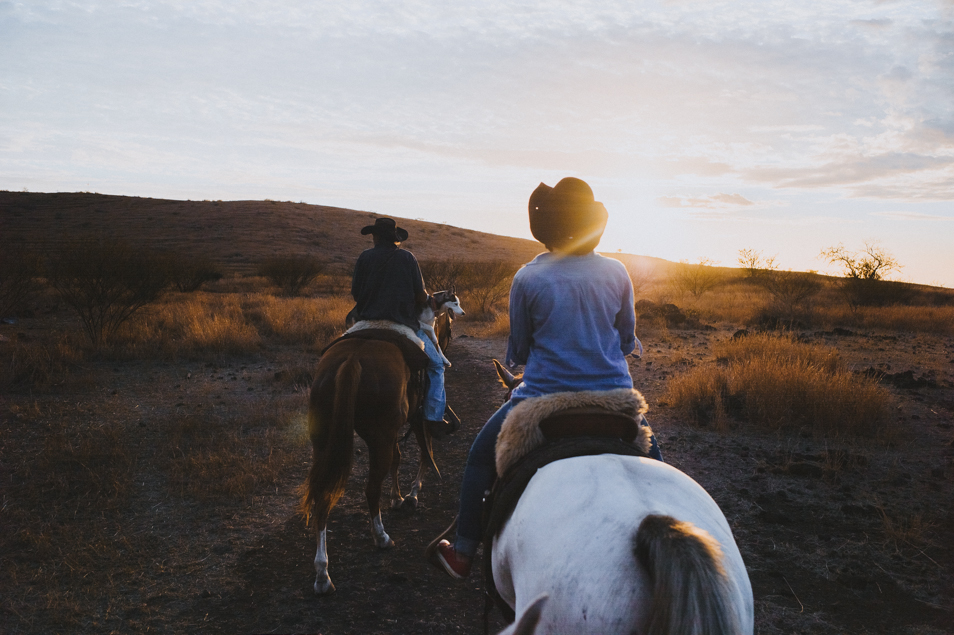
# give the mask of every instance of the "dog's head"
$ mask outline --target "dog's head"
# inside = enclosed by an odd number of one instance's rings
[[[450,290],[440,291],[433,294],[434,301],[437,307],[436,313],[448,312],[453,317],[458,317],[466,314],[460,305],[460,301],[454,290]]]

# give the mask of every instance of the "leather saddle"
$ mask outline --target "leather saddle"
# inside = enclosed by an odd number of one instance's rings
[[[347,333],[336,339],[322,350],[322,354],[339,342],[346,339],[362,339],[384,341],[391,343],[398,347],[402,354],[406,363],[412,372],[418,372],[424,370],[428,366],[429,360],[426,353],[406,336],[395,330],[383,328],[379,329],[373,328],[368,328]]]

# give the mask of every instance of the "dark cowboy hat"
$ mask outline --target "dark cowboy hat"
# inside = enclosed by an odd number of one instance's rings
[[[377,218],[373,225],[366,226],[359,232],[363,235],[372,234],[397,242],[403,242],[407,240],[408,236],[408,232],[402,228],[398,227],[393,219],[387,218]]]
[[[529,216],[531,232],[535,239],[544,244],[551,251],[555,250],[573,253],[588,253],[598,245],[606,225],[608,214],[603,204],[594,200],[593,192],[589,185],[580,179],[569,177],[561,180],[552,188],[542,183],[538,186],[529,199]]]

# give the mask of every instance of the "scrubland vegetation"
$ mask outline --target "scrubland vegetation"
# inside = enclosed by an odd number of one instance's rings
[[[206,531],[212,502],[238,519],[263,502],[308,456],[303,419],[312,364],[326,344],[342,333],[344,316],[353,305],[350,295],[351,263],[305,257],[263,258],[259,266],[238,272],[212,261],[101,238],[57,244],[59,251],[0,248],[0,318],[17,318],[0,345],[0,393],[8,432],[2,468],[4,532],[0,532],[4,615],[25,630],[97,631],[108,622],[117,633],[127,625],[111,616],[116,606],[165,605],[168,589],[195,577],[208,552],[173,567],[169,549],[191,553],[193,532]],[[639,336],[644,340],[672,344],[685,333],[707,331],[714,341],[711,359],[685,364],[667,382],[662,400],[690,425],[728,437],[746,427],[762,432],[855,445],[896,441],[897,406],[890,390],[848,365],[839,349],[820,342],[816,334],[837,330],[954,335],[954,291],[857,276],[832,277],[780,270],[755,252],[747,267],[729,270],[707,262],[650,265],[622,255],[636,292]],[[468,314],[453,326],[455,335],[500,339],[508,335],[507,295],[518,261],[420,259],[429,291],[455,288]],[[905,519],[882,510],[884,531],[899,550],[912,543],[923,549],[932,530],[926,511]],[[139,402],[136,393],[148,381],[164,382],[160,402]],[[152,569],[171,581],[145,589],[140,578]]]

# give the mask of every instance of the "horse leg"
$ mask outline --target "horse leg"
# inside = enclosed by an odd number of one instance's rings
[[[402,496],[399,481],[399,474],[398,474],[401,455],[399,444],[395,442],[393,451],[390,471],[391,481],[391,487],[390,491],[391,505],[392,510],[401,508],[405,500]]]
[[[394,543],[384,529],[380,511],[380,500],[383,482],[389,471],[392,461],[392,447],[390,442],[384,447],[380,444],[368,443],[369,455],[369,466],[368,479],[366,487],[366,496],[370,517],[372,538],[377,548],[386,549],[393,547]]]
[[[410,492],[405,498],[405,504],[409,505],[413,508],[417,507],[419,494],[422,488],[423,477],[429,465],[428,457],[422,452],[419,462],[419,467],[417,475],[411,486]]]
[[[316,517],[317,543],[317,549],[314,561],[314,566],[316,573],[316,579],[314,585],[314,592],[319,595],[325,595],[335,592],[335,587],[330,578],[328,571],[329,562],[327,552],[327,520],[328,516],[326,512],[321,518]]]

